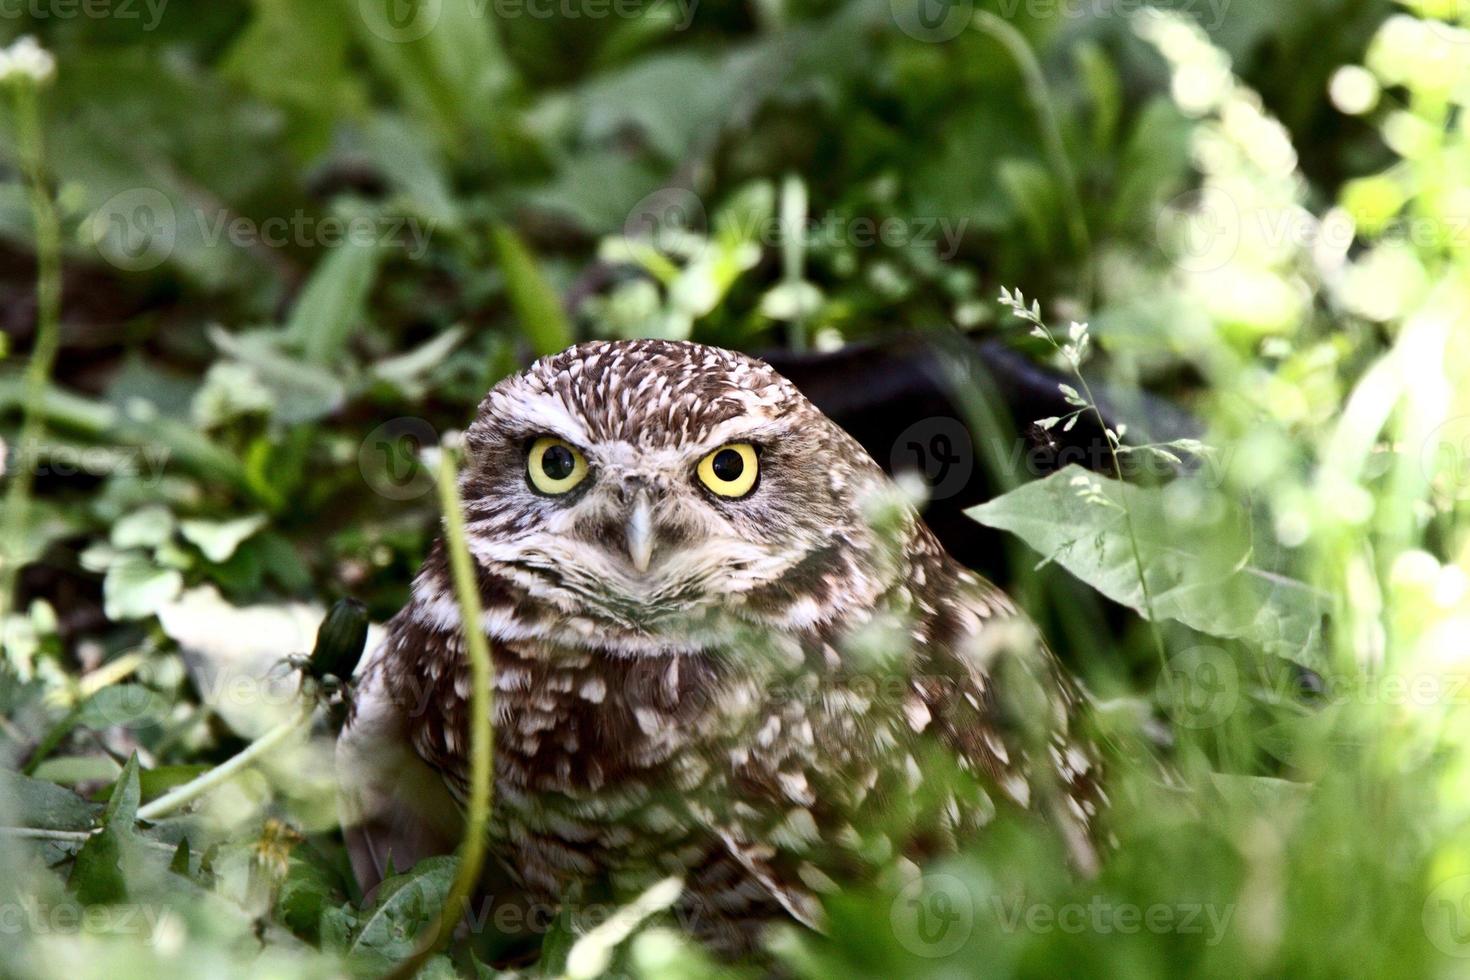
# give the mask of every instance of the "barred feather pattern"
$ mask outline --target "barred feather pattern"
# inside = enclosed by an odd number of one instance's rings
[[[687,882],[678,917],[687,929],[723,953],[751,949],[765,924],[784,917],[821,928],[821,894],[871,874],[885,859],[921,859],[971,840],[1003,808],[1035,811],[1055,822],[1083,871],[1093,867],[1095,822],[1105,802],[1096,750],[1076,729],[1086,699],[1008,596],[952,560],[868,456],[768,366],[738,354],[693,344],[644,341],[583,345],[541,362],[491,391],[466,437],[472,456],[461,483],[495,671],[493,854],[520,889],[548,903],[592,882],[627,895],[673,872]],[[387,638],[364,665],[355,710],[338,748],[359,876],[370,886],[390,850],[397,866],[453,845],[453,813],[466,796],[470,675],[442,541],[435,544]],[[524,488],[524,441],[547,432],[583,449],[593,472],[586,495],[572,503],[538,499]],[[690,479],[693,460],[736,438],[761,445],[761,486],[744,502],[710,500]],[[617,518],[630,484],[657,493],[659,542],[651,578],[628,570]],[[929,787],[924,778],[936,759],[964,775]],[[452,804],[420,790],[427,772]]]

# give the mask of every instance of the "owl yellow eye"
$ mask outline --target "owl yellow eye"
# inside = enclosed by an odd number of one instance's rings
[[[528,453],[528,477],[535,490],[548,495],[558,495],[566,493],[583,481],[588,472],[586,460],[581,452],[564,441],[554,437],[540,437],[533,442]]]
[[[733,443],[720,447],[707,455],[699,462],[696,473],[699,479],[708,489],[720,496],[730,498],[741,498],[752,492],[757,482],[759,471],[758,457],[755,449],[750,443]]]

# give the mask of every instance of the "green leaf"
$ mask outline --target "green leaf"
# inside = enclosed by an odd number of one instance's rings
[[[761,315],[775,319],[792,320],[808,317],[816,313],[821,307],[824,298],[820,289],[809,282],[801,281],[792,281],[779,284],[771,289],[760,299],[759,310]]]
[[[48,385],[40,405],[41,414],[50,422],[63,429],[79,432],[113,445],[138,449],[145,476],[154,477],[167,464],[174,463],[201,476],[248,490],[247,481],[240,463],[229,451],[218,446],[189,422],[159,415],[150,402],[134,402],[127,410],[76,394],[54,385]],[[24,378],[13,372],[0,376],[0,410],[13,411],[26,404]]]
[[[309,362],[322,365],[331,364],[345,352],[352,331],[365,317],[367,300],[376,277],[381,249],[377,240],[367,241],[349,236],[318,265],[299,297],[286,328],[288,340],[301,351]]]
[[[138,762],[136,752],[126,764],[115,785],[112,796],[102,814],[100,830],[87,839],[76,856],[67,885],[82,904],[112,904],[125,901],[128,896],[126,874],[123,868],[124,852],[132,835],[141,794]]]
[[[120,549],[157,547],[169,539],[175,527],[174,515],[166,508],[161,506],[149,506],[128,514],[113,525],[109,539],[112,546]]]
[[[510,301],[523,331],[537,354],[544,355],[561,351],[573,343],[574,334],[569,320],[556,293],[541,273],[534,258],[512,229],[500,224],[492,230],[492,238],[505,279]]]
[[[201,429],[212,429],[249,414],[270,415],[275,406],[272,393],[249,365],[232,361],[219,361],[209,367],[203,384],[193,396],[190,407],[190,416]]]
[[[1054,176],[1046,167],[1034,161],[1023,159],[1007,158],[1000,161],[998,168],[998,180],[1015,212],[1019,216],[1037,254],[1052,255],[1056,243],[1064,234],[1061,217],[1064,212]]]
[[[1122,81],[1112,59],[1095,40],[1085,40],[1077,46],[1074,52],[1074,63],[1092,103],[1092,146],[1094,152],[1101,154],[1112,150],[1123,108]]]
[[[265,526],[267,519],[264,515],[254,515],[242,518],[219,521],[200,519],[185,519],[180,524],[180,532],[185,539],[196,546],[210,562],[219,563],[227,561],[235,552],[241,543]]]
[[[280,887],[276,902],[276,915],[297,934],[315,940],[324,928],[335,928],[324,923],[324,917],[330,911],[338,907],[345,897],[339,885],[339,876],[328,861],[306,844],[292,849],[286,876]]]
[[[19,826],[46,830],[79,831],[90,829],[93,825],[98,808],[71,791],[48,781],[28,777],[12,771],[0,770],[0,809],[5,819]]]
[[[363,126],[362,149],[380,168],[384,177],[395,191],[394,203],[411,212],[412,217],[421,220],[423,233],[457,230],[462,223],[445,163],[432,138],[422,125],[395,115],[380,112]],[[423,247],[421,242],[411,241],[404,243],[410,250]],[[422,257],[411,251],[409,257],[416,260]]]
[[[1183,526],[1165,508],[1165,495],[1172,488],[1142,488],[1118,482],[1071,466],[1045,479],[1026,484],[965,513],[984,525],[1013,532],[1048,560],[1053,561],[1112,600],[1148,616],[1134,553],[1135,540],[1154,613],[1160,619],[1172,619],[1211,636],[1244,640],[1273,655],[1320,668],[1320,625],[1328,607],[1326,597],[1304,584],[1248,564],[1250,533],[1245,516],[1227,506],[1217,508],[1228,515],[1210,526]],[[1100,491],[1101,501],[1085,498],[1076,480],[1088,481],[1083,489]]]
[[[122,903],[127,899],[128,893],[125,873],[122,867],[123,856],[120,836],[115,830],[104,830],[89,837],[76,854],[67,885],[75,894],[79,902],[85,905]]]
[[[282,350],[282,344],[292,339],[271,331],[259,331],[238,335],[217,329],[209,331],[211,338],[221,351],[252,369],[261,384],[270,391],[276,401],[271,412],[280,422],[293,423],[313,421],[334,411],[345,401],[346,389],[340,365],[333,369],[321,364],[307,363],[297,356]]]
[[[498,150],[495,139],[469,146],[469,137],[488,134],[503,118],[506,89],[515,82],[516,70],[499,42],[495,18],[485,16],[486,7],[474,0],[445,0],[405,5],[394,0],[341,0],[342,18],[353,24],[376,70],[392,92],[394,104],[403,106],[406,115],[431,126],[443,149],[458,154]]]
[[[115,827],[131,831],[141,799],[141,783],[138,759],[135,752],[125,765],[114,786],[114,791],[102,814],[102,823],[105,828]]]
[[[189,840],[186,836],[180,842],[170,862],[169,871],[187,878],[190,874],[190,860],[191,856]]]
[[[138,683],[118,683],[99,689],[80,706],[70,721],[75,725],[94,730],[102,730],[116,726],[138,727],[150,724],[166,716],[170,709],[169,701],[151,688]]]
[[[247,28],[241,31],[219,65],[220,76],[286,110],[292,124],[291,141],[303,159],[327,149],[333,131],[347,119],[359,113],[366,105],[365,82],[351,69],[349,48],[350,22],[328,2],[301,7],[289,0],[253,0],[254,14]]]
[[[424,375],[441,365],[444,361],[465,338],[466,330],[462,325],[456,325],[423,344],[400,355],[380,361],[371,367],[371,372],[374,377],[394,385],[409,398],[421,397],[425,390]]]
[[[574,901],[566,901],[549,927],[542,941],[539,963],[543,965],[549,975],[559,976],[565,974],[568,957],[578,938],[576,927],[576,911],[581,903]]]
[[[448,895],[458,863],[456,856],[429,858],[419,863],[410,872],[385,880],[380,887],[377,900],[367,913],[349,949],[349,955],[386,965],[403,960],[414,951],[419,931],[432,921]]]
[[[140,555],[127,553],[109,567],[103,583],[104,610],[109,620],[120,621],[145,618],[154,614],[160,608],[178,597],[183,587],[183,577],[177,570],[160,568]]]

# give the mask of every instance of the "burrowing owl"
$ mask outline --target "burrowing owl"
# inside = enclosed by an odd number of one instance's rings
[[[574,886],[620,897],[673,872],[686,880],[679,918],[700,938],[725,951],[748,949],[763,924],[786,916],[820,928],[820,894],[875,869],[957,845],[1006,808],[1043,813],[1085,866],[1100,795],[1092,746],[1075,731],[1080,694],[1007,595],[951,560],[872,458],[768,365],[743,355],[690,342],[591,342],[544,359],[492,389],[465,435],[467,461],[459,485],[494,658],[495,770],[491,854],[521,890],[554,904]],[[434,545],[384,643],[363,664],[355,709],[339,747],[349,841],[363,886],[457,844],[467,776],[469,672],[442,541]]]

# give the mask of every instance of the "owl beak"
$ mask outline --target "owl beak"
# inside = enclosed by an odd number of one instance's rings
[[[651,560],[654,540],[651,497],[647,489],[640,489],[635,497],[627,519],[626,533],[629,556],[634,567],[640,574],[647,571]]]

